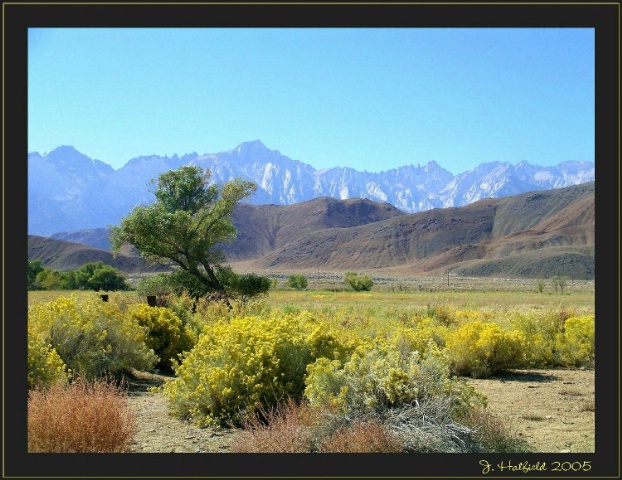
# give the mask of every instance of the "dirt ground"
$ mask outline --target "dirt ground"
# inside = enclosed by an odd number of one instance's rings
[[[490,411],[500,419],[531,446],[532,452],[594,453],[595,445],[594,405],[595,399],[594,370],[575,370],[553,369],[549,370],[523,370],[485,379],[466,379],[487,397]],[[160,395],[148,391],[149,387],[162,384],[168,377],[135,372],[135,377],[129,381],[129,403],[136,410],[138,426],[133,451],[139,453],[228,453],[236,432],[224,429],[198,428],[189,423],[170,416],[166,399]]]

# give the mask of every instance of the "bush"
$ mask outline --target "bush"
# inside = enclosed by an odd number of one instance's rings
[[[563,366],[592,366],[594,362],[595,350],[595,324],[593,315],[578,317],[572,317],[567,319],[564,324],[564,331],[557,334],[556,339],[556,346],[557,362]]]
[[[101,261],[97,262],[90,262],[83,265],[78,269],[73,271],[73,275],[75,284],[75,288],[82,289],[92,289],[97,291],[102,290],[108,291],[113,290],[128,290],[129,287],[124,278],[116,268],[105,264]]]
[[[450,378],[447,361],[433,342],[428,346],[426,355],[413,354],[407,357],[401,356],[397,348],[378,339],[373,342],[369,341],[361,344],[345,363],[325,358],[319,358],[307,368],[305,395],[312,407],[326,407],[345,414],[354,412],[371,413],[381,413],[391,409],[441,396],[451,397],[456,411],[469,408],[473,403],[480,403],[482,400],[473,389],[458,380]]]
[[[310,360],[310,349],[305,343],[302,322],[296,317],[276,318],[237,317],[210,325],[206,325],[195,347],[189,352],[184,354],[181,364],[175,368],[176,379],[163,385],[163,393],[168,397],[173,413],[184,418],[190,418],[200,426],[218,424],[239,423],[243,411],[254,412],[260,407],[268,409],[287,398],[300,399],[304,386],[305,369]]]
[[[174,288],[170,278],[170,274],[164,273],[158,273],[142,279],[136,284],[136,291],[138,295],[143,297],[150,296],[165,296],[174,293]]]
[[[28,321],[34,333],[41,336],[44,342],[49,343],[71,371],[83,375],[89,379],[108,373],[114,374],[132,368],[147,370],[153,367],[157,357],[145,344],[147,338],[145,330],[138,322],[121,313],[119,307],[111,303],[103,302],[96,296],[79,300],[73,297],[59,297],[51,303],[34,305],[29,308]]]
[[[259,295],[268,291],[272,284],[271,280],[267,277],[260,276],[252,273],[246,274],[236,274],[231,278],[231,282],[228,286],[235,293],[242,296],[251,297]]]
[[[48,388],[52,383],[65,382],[71,377],[70,376],[63,361],[51,345],[37,332],[30,323],[28,326],[28,385],[29,389],[36,387],[43,388]]]
[[[177,362],[179,354],[185,351],[189,351],[194,344],[194,339],[192,335],[184,326],[179,318],[170,309],[162,307],[150,307],[144,304],[139,304],[132,307],[127,313],[131,319],[147,329],[147,336],[145,342],[148,348],[151,348],[159,358],[156,366],[165,370],[172,371]]]
[[[28,260],[28,290],[35,290],[40,288],[36,280],[38,274],[43,271],[43,268],[41,260]]]
[[[357,273],[353,272],[347,272],[345,282],[351,286],[356,292],[363,291],[370,291],[374,283],[367,275],[359,277]]]
[[[295,289],[299,291],[306,289],[308,285],[308,281],[307,277],[301,274],[294,274],[289,276],[287,280],[287,286]]]
[[[68,386],[58,383],[51,385],[49,389],[34,389],[29,392],[28,405],[28,453],[122,453],[130,451],[136,428],[136,413],[129,408],[127,397],[121,387],[105,380],[90,382],[81,379]]]
[[[452,373],[459,375],[470,375],[474,377],[485,377],[507,369],[522,365],[525,338],[521,331],[504,332],[498,324],[479,321],[472,321],[462,325],[455,331],[447,336],[446,346],[451,362]]]

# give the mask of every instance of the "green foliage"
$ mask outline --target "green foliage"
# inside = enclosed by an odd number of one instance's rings
[[[147,337],[145,342],[148,348],[151,348],[159,358],[158,362],[156,366],[167,371],[172,371],[173,367],[177,364],[179,354],[192,348],[195,342],[191,332],[185,328],[182,322],[172,310],[162,307],[150,307],[144,304],[139,304],[133,306],[128,312],[129,317],[140,325],[147,328]]]
[[[354,272],[347,272],[346,275],[345,282],[353,288],[356,292],[365,291],[370,291],[374,283],[367,275],[361,276]]]
[[[307,367],[308,375],[306,381],[305,395],[311,406],[318,408],[329,408],[345,414],[383,413],[390,409],[400,408],[420,402],[430,401],[439,397],[450,397],[456,416],[476,404],[484,404],[484,399],[464,383],[450,377],[448,361],[438,348],[431,346],[426,355],[413,354],[406,358],[400,354],[396,347],[384,341],[377,340],[362,342],[346,362],[321,357]]]
[[[142,297],[149,296],[163,296],[174,293],[174,289],[171,281],[170,274],[166,273],[157,273],[141,279],[136,285],[136,291],[138,295]]]
[[[148,262],[173,263],[198,281],[204,291],[215,290],[223,292],[224,288],[213,269],[224,260],[224,255],[218,246],[235,238],[236,230],[231,221],[232,208],[242,199],[247,197],[257,188],[254,183],[237,179],[220,186],[210,183],[211,173],[194,166],[183,166],[178,169],[162,173],[158,178],[155,192],[156,200],[152,205],[137,207],[128,215],[122,219],[120,226],[112,226],[110,238],[113,252],[117,253],[123,244],[130,243]]]
[[[272,284],[270,278],[257,275],[253,273],[241,274],[236,273],[228,266],[220,266],[217,270],[216,275],[220,282],[231,295],[239,295],[247,297],[253,297],[267,292],[270,288]]]
[[[134,320],[123,314],[115,304],[102,302],[95,296],[78,301],[76,297],[58,297],[54,302],[34,305],[29,308],[28,319],[29,325],[37,335],[41,336],[43,341],[51,346],[71,371],[89,378],[94,378],[107,373],[113,374],[132,368],[146,370],[151,369],[157,359],[156,355],[145,345],[146,337],[145,329]]]
[[[308,285],[308,281],[307,277],[301,274],[294,274],[289,276],[287,280],[287,286],[291,288],[295,288],[297,290],[302,290],[306,289]]]
[[[34,326],[29,323],[28,328],[28,385],[29,389],[36,388],[46,388],[57,382],[66,382],[70,376],[63,361],[51,345],[45,341],[44,337],[35,330]]]
[[[558,275],[551,277],[551,284],[555,290],[556,293],[564,294],[564,290],[567,285],[568,277],[566,276],[556,276]]]
[[[96,262],[90,262],[83,265],[78,269],[73,272],[75,286],[79,289],[92,289],[96,291],[103,290],[107,291],[112,290],[127,290],[129,288],[123,276],[115,268],[105,264],[101,261]]]
[[[35,288],[43,290],[72,290],[77,288],[73,271],[65,272],[53,270],[48,268],[45,268],[36,275],[35,284]]]
[[[128,290],[129,286],[122,275],[114,268],[99,261],[84,264],[79,269],[66,272],[51,270],[53,269],[32,267],[32,269],[29,261],[29,289],[57,290],[61,289],[72,290],[76,289],[87,290],[103,290],[107,291],[114,290]],[[35,280],[31,282],[31,276],[36,270]]]
[[[43,269],[42,262],[39,260],[28,260],[28,270],[27,274],[28,282],[28,290],[34,290],[40,287],[36,282],[37,276]]]
[[[537,284],[537,290],[539,293],[543,293],[545,285],[545,283],[543,279],[538,279]]]

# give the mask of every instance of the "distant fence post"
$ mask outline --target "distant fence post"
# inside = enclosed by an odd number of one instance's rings
[[[109,299],[109,295],[107,294],[100,294],[101,300],[104,302],[108,302]]]
[[[147,298],[148,305],[151,307],[155,307],[156,305],[156,296],[154,295],[148,295]]]

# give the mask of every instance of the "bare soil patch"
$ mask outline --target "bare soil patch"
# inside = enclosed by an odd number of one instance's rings
[[[537,369],[515,371],[485,379],[466,379],[487,397],[490,411],[529,444],[532,452],[576,452],[587,453],[595,451],[594,404],[595,400],[594,370]],[[227,453],[236,434],[236,430],[209,428],[199,428],[188,422],[172,417],[169,413],[168,402],[163,396],[149,391],[150,387],[160,385],[172,377],[136,372],[134,377],[129,379],[129,402],[137,413],[138,428],[133,449],[137,453]]]
[[[552,453],[558,452],[571,453],[593,453],[595,449],[595,393],[594,370],[582,369],[575,370],[557,369],[544,370],[535,369],[516,371],[485,379],[470,379],[466,380],[487,396],[491,412],[506,423],[524,440],[530,445],[533,452]]]

